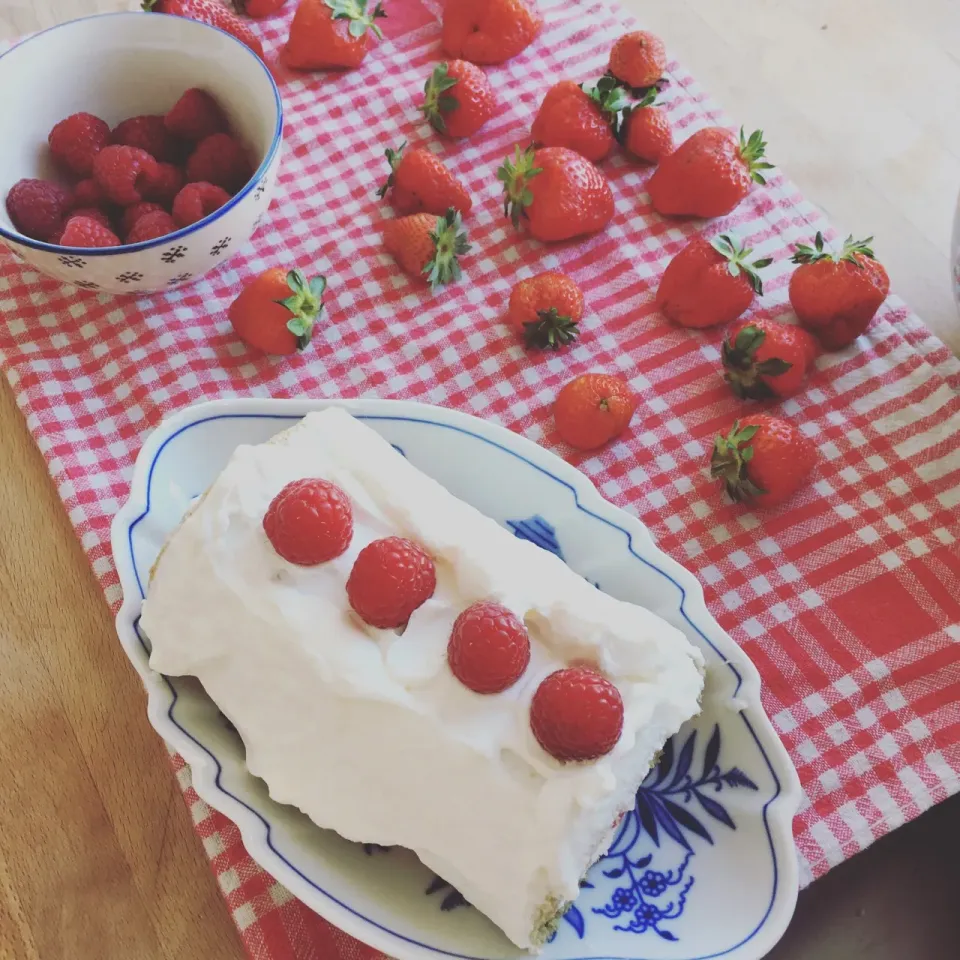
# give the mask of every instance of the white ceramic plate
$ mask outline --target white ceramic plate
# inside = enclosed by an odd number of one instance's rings
[[[588,478],[549,452],[503,428],[457,412],[401,401],[359,400],[340,403],[394,444],[419,468],[499,523],[559,554],[576,570],[614,596],[645,605],[680,629],[705,652],[708,670],[702,715],[678,733],[641,790],[609,853],[591,870],[581,895],[543,954],[552,960],[754,960],[765,955],[786,929],[795,905],[798,883],[791,823],[801,794],[797,776],[760,703],[760,680],[755,667],[708,613],[695,577],[658,550],[640,521],[604,501]],[[147,687],[149,716],[156,729],[190,764],[197,794],[236,823],[251,856],[306,904],[342,929],[399,960],[453,957],[468,960],[502,960],[524,956],[489,922],[405,851],[364,848],[318,828],[297,811],[270,801],[263,783],[246,772],[242,744],[195,681],[165,678],[149,670],[147,642],[138,632],[140,607],[151,564],[192,500],[214,480],[238,444],[263,442],[327,401],[229,400],[194,406],[166,421],[147,441],[136,465],[130,499],[114,521],[111,541],[125,599],[116,622],[121,642]]]

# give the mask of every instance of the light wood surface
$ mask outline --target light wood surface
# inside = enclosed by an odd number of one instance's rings
[[[241,955],[239,942],[170,772],[166,754],[146,721],[141,685],[120,650],[106,606],[6,384],[0,391],[0,902],[0,959],[56,960],[184,958],[215,960]],[[680,0],[627,0],[626,5],[657,33],[736,120],[766,131],[771,155],[843,231],[877,236],[875,245],[898,291],[942,338],[960,353],[960,328],[948,281],[949,232],[960,179],[960,4],[955,0]],[[93,11],[136,7],[120,0],[0,0],[0,37],[10,37]],[[802,947],[790,956],[814,958]]]

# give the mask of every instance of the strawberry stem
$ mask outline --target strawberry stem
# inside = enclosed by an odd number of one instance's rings
[[[326,6],[332,10],[334,20],[341,19],[349,20],[348,33],[355,38],[361,38],[369,28],[379,40],[383,40],[383,34],[375,20],[388,16],[379,1],[371,13],[367,12],[369,0],[325,0]]]
[[[607,116],[615,135],[619,133],[625,110],[629,108],[630,101],[624,88],[616,79],[607,74],[600,78],[595,86],[588,86],[581,83],[581,88],[587,95]]]
[[[390,166],[391,171],[386,181],[377,191],[377,196],[382,199],[394,184],[396,171],[401,162],[403,153],[407,145],[406,140],[395,150],[388,148],[384,152]]]
[[[731,275],[735,277],[739,276],[741,272],[746,276],[755,292],[759,295],[763,295],[762,281],[757,271],[768,266],[773,262],[773,258],[763,258],[749,265],[746,258],[753,252],[751,248],[746,248],[738,237],[733,234],[723,234],[710,241],[712,247],[728,261],[728,268]]]
[[[801,243],[796,245],[794,254],[791,259],[793,263],[802,264],[813,263],[824,260],[831,260],[838,263],[844,261],[849,262],[862,269],[862,264],[859,260],[860,256],[876,260],[875,254],[870,245],[874,238],[870,236],[862,240],[854,240],[852,235],[848,236],[844,242],[840,253],[836,254],[827,248],[822,233],[818,231],[815,237],[813,246]]]
[[[276,302],[290,310],[292,316],[285,326],[296,337],[298,350],[303,350],[309,345],[315,324],[323,309],[322,297],[326,287],[326,278],[322,276],[311,278],[309,283],[299,269],[294,269],[288,272],[286,282],[291,291],[291,295]]]
[[[434,255],[423,269],[433,292],[438,287],[447,283],[459,280],[462,274],[458,259],[460,255],[467,253],[471,248],[464,230],[460,213],[453,208],[449,208],[444,216],[438,219],[435,229],[429,235],[434,244]]]
[[[532,145],[522,152],[518,144],[515,149],[513,162],[508,157],[497,171],[497,177],[504,185],[504,215],[509,217],[515,228],[519,228],[521,219],[526,213],[526,208],[534,202],[534,195],[528,185],[531,180],[544,171],[535,165],[536,148]]]
[[[741,158],[752,180],[758,184],[765,185],[767,181],[760,171],[764,170],[773,169],[773,165],[763,159],[767,145],[763,138],[762,131],[757,130],[752,133],[749,138],[745,138],[744,128],[740,129],[740,146],[739,150]]]
[[[741,428],[739,420],[734,422],[729,434],[725,437],[721,434],[717,435],[711,459],[711,476],[723,480],[727,493],[736,503],[768,492],[753,483],[748,474],[748,464],[752,460],[754,451],[749,443],[760,428],[756,425],[747,425]]]
[[[644,100],[651,95],[654,97],[661,92],[664,87],[668,86],[670,82],[668,78],[664,77],[647,87],[629,87],[608,70],[603,74],[626,88],[635,100]]]
[[[458,80],[448,75],[448,64],[444,62],[438,65],[426,82],[424,87],[425,99],[421,109],[431,126],[440,133],[446,133],[446,125],[443,114],[451,112],[459,107],[459,100],[447,92],[457,84]]]
[[[527,347],[533,348],[558,350],[576,340],[578,333],[577,322],[568,316],[561,316],[556,307],[552,307],[547,310],[538,311],[536,320],[524,324],[524,340]]]
[[[766,339],[766,332],[754,324],[747,324],[738,331],[734,341],[728,337],[724,339],[721,352],[726,379],[737,396],[743,399],[766,399],[774,396],[774,392],[764,378],[780,376],[790,370],[793,364],[778,357],[772,357],[757,362],[756,353]]]

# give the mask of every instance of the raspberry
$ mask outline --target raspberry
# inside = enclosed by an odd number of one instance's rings
[[[353,536],[353,515],[349,496],[339,487],[324,479],[307,478],[288,483],[272,500],[263,519],[263,528],[275,551],[288,562],[304,566],[311,566],[326,562],[339,556],[348,548]]]
[[[178,226],[183,228],[208,216],[229,201],[230,195],[220,187],[209,183],[202,182],[188,184],[181,189],[174,200],[172,207],[173,218]]]
[[[250,178],[253,172],[243,147],[227,133],[218,133],[207,137],[199,143],[187,162],[186,175],[188,182],[209,182],[222,187],[231,193],[236,193]]]
[[[146,179],[157,175],[157,163],[149,154],[138,148],[119,145],[111,145],[103,148],[95,159],[93,169],[95,179],[104,191],[108,199],[123,206],[129,206],[140,202],[143,198],[141,191]]]
[[[120,240],[114,233],[96,220],[86,217],[73,217],[68,222],[59,241],[61,245],[71,247],[83,247],[87,248],[120,246]]]
[[[52,155],[65,170],[81,177],[90,177],[94,159],[110,141],[110,128],[104,121],[89,113],[77,113],[66,118],[55,125],[48,136],[48,141]]]
[[[143,150],[162,163],[176,158],[177,145],[165,124],[164,117],[159,115],[141,115],[122,121],[112,132],[110,141],[114,144],[132,146]]]
[[[133,244],[155,239],[171,233],[177,230],[177,226],[170,215],[165,211],[147,213],[138,218],[131,230],[127,234],[125,240],[126,244]]]
[[[12,186],[6,197],[6,207],[14,227],[25,236],[42,241],[52,240],[63,227],[65,213],[70,207],[70,192],[58,183],[33,179],[22,179]]]
[[[92,178],[80,180],[75,186],[73,192],[73,203],[75,207],[98,208],[107,202],[107,198],[99,184]]]
[[[195,142],[215,133],[226,131],[228,127],[226,117],[214,98],[203,90],[193,88],[186,91],[166,115],[164,121],[167,130],[175,136]]]
[[[452,672],[468,689],[481,694],[499,693],[513,685],[524,673],[530,661],[530,643],[526,627],[509,609],[495,602],[481,601],[470,606],[459,615],[453,626],[447,650],[448,660]]]
[[[346,590],[351,607],[367,624],[384,629],[403,627],[415,610],[433,595],[436,585],[436,570],[433,560],[421,547],[409,540],[398,537],[389,537],[371,542],[359,553],[347,581]]]
[[[619,692],[613,684],[589,666],[573,666],[554,672],[541,682],[531,702],[530,719],[532,732],[545,751],[561,762],[594,760],[610,752],[617,743],[623,727],[623,703]]]
[[[103,226],[112,231],[113,225],[109,216],[105,211],[97,207],[80,207],[72,210],[67,218],[67,222],[75,217],[83,217],[95,220]]]
[[[184,183],[184,177],[180,168],[168,163],[158,163],[156,171],[149,171],[145,172],[140,193],[147,199],[167,207],[171,206],[174,200]]]
[[[150,202],[143,202],[126,208],[123,213],[121,223],[122,230],[124,235],[128,235],[140,218],[148,213],[165,212],[163,207],[156,203]]]

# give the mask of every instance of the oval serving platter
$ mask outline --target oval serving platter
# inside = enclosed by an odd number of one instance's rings
[[[312,909],[348,933],[399,960],[515,960],[528,956],[407,851],[353,844],[314,825],[296,809],[272,802],[263,783],[245,771],[243,745],[195,680],[163,677],[148,668],[149,643],[139,630],[139,613],[151,565],[192,501],[211,484],[238,445],[262,443],[312,410],[337,403],[375,429],[419,468],[467,502],[522,537],[558,554],[575,570],[611,595],[644,605],[684,632],[706,654],[707,676],[702,713],[675,736],[642,787],[609,852],[589,872],[578,899],[541,955],[549,960],[756,960],[766,954],[786,930],[796,903],[799,877],[791,824],[801,796],[797,774],[760,704],[760,677],[751,662],[708,613],[699,584],[691,574],[657,548],[645,527],[634,517],[603,500],[588,477],[544,449],[502,427],[461,413],[407,401],[345,400],[220,400],[187,408],[164,422],[147,440],[135,467],[130,499],[113,521],[112,544],[124,598],[116,623],[121,643],[147,688],[149,717],[157,732],[189,762],[197,794],[237,824],[249,855]]]

